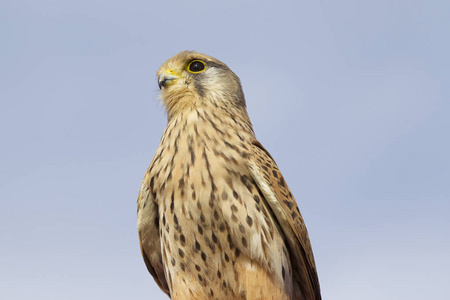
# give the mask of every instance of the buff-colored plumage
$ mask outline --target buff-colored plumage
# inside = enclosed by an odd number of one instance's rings
[[[238,77],[223,63],[206,55],[190,51],[184,51],[171,58],[162,65],[157,74],[161,90],[161,97],[167,110],[168,122],[157,151],[144,177],[138,199],[138,229],[143,257],[149,271],[160,288],[173,299],[253,299],[296,300],[321,298],[317,274],[312,251],[306,228],[296,203],[274,160],[256,139],[246,111],[244,97]],[[194,65],[188,65],[194,61],[201,61]]]

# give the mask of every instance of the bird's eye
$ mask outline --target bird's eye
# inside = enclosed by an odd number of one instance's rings
[[[199,60],[194,60],[190,62],[187,67],[187,71],[188,71],[191,73],[200,73],[204,71],[205,71],[205,63]]]

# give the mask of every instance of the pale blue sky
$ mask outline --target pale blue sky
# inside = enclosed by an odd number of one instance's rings
[[[210,1],[74,1],[0,1],[0,128],[1,140],[0,179],[0,299],[167,299],[149,275],[141,258],[136,229],[136,200],[142,177],[155,151],[166,122],[165,114],[157,99],[158,89],[155,73],[163,61],[182,50],[196,50],[213,56],[227,63],[241,78],[249,111],[257,136],[275,158],[299,203],[310,233],[324,299],[449,299],[450,263],[450,32],[450,1],[228,1],[221,3]]]

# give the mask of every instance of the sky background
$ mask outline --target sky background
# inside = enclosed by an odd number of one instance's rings
[[[0,0],[0,299],[168,299],[159,289],[146,269],[140,253],[136,225],[136,200],[143,175],[155,152],[166,123],[165,111],[157,99],[158,89],[155,72],[164,61],[182,50],[196,50],[213,56],[224,62],[241,78],[251,119],[258,138],[275,158],[297,200],[309,230],[324,299],[450,299],[450,60],[450,1],[445,1],[232,1],[84,1],[8,1]]]

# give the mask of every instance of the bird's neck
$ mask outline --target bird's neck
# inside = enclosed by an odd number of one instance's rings
[[[245,108],[229,107],[212,105],[207,106],[188,107],[173,114],[168,115],[168,123],[166,129],[165,134],[173,128],[179,128],[183,131],[190,129],[191,130],[197,130],[194,128],[211,128],[213,134],[217,133],[238,134],[254,137],[254,133],[252,125]],[[184,132],[185,135],[188,132]]]

